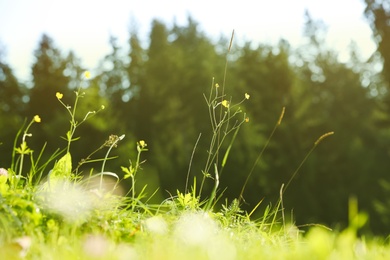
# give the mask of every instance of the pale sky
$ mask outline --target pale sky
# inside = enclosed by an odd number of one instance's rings
[[[31,65],[34,61],[33,51],[37,48],[41,35],[46,32],[54,41],[56,46],[65,54],[72,49],[82,61],[84,66],[91,70],[97,67],[98,63],[109,51],[108,39],[110,34],[117,37],[121,46],[125,47],[129,36],[129,27],[131,19],[138,23],[141,38],[146,40],[149,33],[152,18],[160,18],[169,28],[175,19],[179,25],[186,25],[188,13],[199,23],[201,29],[211,38],[217,40],[221,34],[229,37],[234,28],[236,43],[247,39],[255,43],[266,43],[275,44],[282,38],[287,39],[294,48],[302,43],[302,36],[306,8],[313,18],[322,20],[328,27],[327,44],[341,54],[341,60],[348,52],[348,47],[352,40],[356,42],[364,59],[368,58],[376,47],[372,40],[372,32],[363,14],[364,8],[363,0],[241,0],[237,1],[225,0],[168,0],[164,1],[154,0],[70,0],[66,1],[46,0],[0,0],[0,44],[6,47],[5,61],[9,64],[18,78],[24,81],[30,78]]]

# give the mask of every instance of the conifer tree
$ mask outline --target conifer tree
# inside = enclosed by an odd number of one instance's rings
[[[35,61],[32,67],[33,86],[30,92],[30,100],[28,104],[29,108],[28,110],[31,116],[38,114],[45,121],[50,121],[55,115],[54,111],[59,107],[57,99],[55,97],[56,92],[60,92],[67,97],[72,93],[68,87],[70,81],[70,77],[65,75],[66,66],[66,62],[58,48],[56,48],[52,39],[48,35],[44,34],[42,36],[38,46],[34,53]]]

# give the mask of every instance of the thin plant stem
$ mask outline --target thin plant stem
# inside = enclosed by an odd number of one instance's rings
[[[227,73],[228,61],[228,57],[230,53],[234,37],[234,30],[233,30],[229,44],[228,51],[226,55],[226,58],[224,72],[222,88],[221,98],[221,102],[223,102],[223,100],[225,93],[225,88]],[[221,105],[220,112],[220,117],[219,115],[220,123],[222,120],[223,108]],[[217,136],[217,142],[219,145],[220,141],[220,131],[218,131]],[[218,156],[218,149],[216,152],[216,161],[218,162],[219,157]]]
[[[23,128],[26,123],[26,119],[25,119],[22,126],[17,133],[15,137],[13,147],[16,148],[17,143],[17,139],[18,140]],[[13,149],[12,156],[11,170],[12,169],[13,169],[15,173],[16,171],[17,170],[13,167],[15,167],[15,163],[16,149]]]
[[[190,173],[191,169],[194,156],[196,148],[198,144],[201,137],[201,132],[198,137],[192,152],[189,164],[186,180],[185,189],[185,193],[187,193],[188,189],[188,185]]]
[[[124,138],[126,136],[124,135],[119,136],[121,137],[116,138],[112,144],[110,146],[107,152],[103,161],[101,170],[100,175],[100,190],[102,189],[103,181],[103,176],[105,165],[106,162],[109,154],[113,147],[115,147],[117,143],[118,142]]]
[[[289,186],[292,181],[295,177],[303,165],[314,150],[323,139],[329,136],[334,134],[334,132],[328,132],[319,137],[313,145],[309,152],[306,155],[297,168],[294,172],[285,186],[283,190],[283,194]]]
[[[77,122],[75,121],[75,117],[76,109],[78,104],[78,100],[80,96],[80,87],[79,87],[76,93],[76,97],[75,102],[73,107],[73,111],[71,113],[71,124],[70,135],[68,136],[68,140],[67,153],[69,153],[70,149],[70,145],[72,141],[72,138],[77,127]]]
[[[26,128],[22,137],[22,146],[26,147],[27,149],[26,142],[26,140],[25,142],[27,136],[32,136],[28,132],[29,129],[34,122],[34,120],[32,120]],[[22,150],[21,155],[19,170],[18,177],[20,178],[22,174],[23,164],[24,159],[25,151],[23,151]]]
[[[268,146],[276,130],[281,123],[282,120],[284,116],[285,110],[285,106],[284,108],[283,106],[282,111],[277,122],[274,127],[265,144],[262,149],[255,161],[247,177],[240,193],[239,199],[239,203],[243,198],[243,195],[248,182],[252,174],[260,159],[261,159],[264,152]]]

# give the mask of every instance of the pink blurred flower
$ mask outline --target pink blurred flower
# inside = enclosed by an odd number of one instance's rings
[[[0,176],[4,176],[8,177],[8,171],[4,168],[0,168]]]

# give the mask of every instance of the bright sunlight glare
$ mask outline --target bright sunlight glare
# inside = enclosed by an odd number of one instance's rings
[[[364,3],[360,0],[342,0],[314,1],[304,0],[252,1],[248,0],[236,1],[208,1],[202,0],[196,1],[182,0],[160,1],[147,0],[143,1],[125,0],[98,1],[86,0],[81,1],[71,0],[62,2],[45,0],[15,0],[0,2],[0,45],[6,52],[1,54],[7,63],[13,68],[15,75],[22,80],[29,80],[31,71],[30,67],[34,60],[33,52],[37,47],[41,34],[46,33],[54,40],[57,47],[64,52],[74,49],[76,56],[81,58],[84,66],[88,68],[95,68],[100,60],[109,52],[108,40],[110,35],[117,37],[121,46],[126,47],[130,29],[136,27],[146,45],[152,19],[156,18],[161,20],[170,26],[175,22],[180,25],[186,25],[188,14],[199,24],[199,29],[203,31],[214,40],[218,40],[221,35],[229,37],[234,28],[237,42],[248,41],[255,43],[266,43],[275,44],[282,38],[286,39],[294,48],[303,42],[302,37],[305,10],[308,10],[313,18],[323,20],[328,29],[327,40],[329,46],[337,50],[340,54],[340,59],[346,59],[351,41],[355,41],[364,59],[368,58],[376,48],[372,40],[370,27],[364,17]]]

